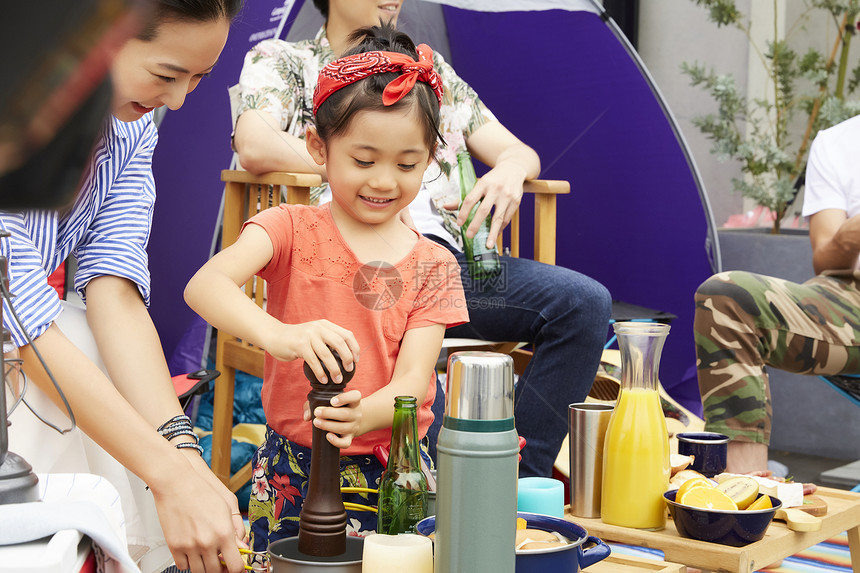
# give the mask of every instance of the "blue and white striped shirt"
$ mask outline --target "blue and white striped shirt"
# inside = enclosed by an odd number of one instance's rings
[[[155,198],[155,187],[151,165],[158,134],[149,113],[136,122],[126,123],[112,117],[106,123],[102,137],[96,146],[73,206],[64,211],[31,211],[20,213],[0,212],[0,226],[13,235],[7,239],[0,239],[0,253],[9,260],[9,286],[14,296],[13,305],[24,327],[23,331],[12,317],[4,300],[3,326],[9,330],[17,347],[27,344],[24,330],[34,339],[43,334],[62,311],[56,291],[47,284],[47,277],[64,262],[70,254],[77,258],[78,267],[74,281],[74,289],[85,301],[85,289],[90,280],[105,275],[124,277],[136,283],[147,306],[150,298],[150,278],[146,248],[149,238]]]

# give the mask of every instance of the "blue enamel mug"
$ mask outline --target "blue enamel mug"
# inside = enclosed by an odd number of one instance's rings
[[[694,458],[690,468],[710,478],[725,471],[727,462],[727,446],[730,438],[723,434],[711,432],[692,432],[676,434],[678,442],[678,453],[682,455],[692,455]]]

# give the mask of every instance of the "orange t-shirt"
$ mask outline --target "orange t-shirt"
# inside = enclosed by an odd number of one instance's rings
[[[402,338],[408,329],[437,324],[452,326],[469,320],[457,261],[448,250],[421,236],[411,252],[395,265],[362,264],[344,241],[332,218],[328,205],[313,207],[298,205],[282,205],[262,211],[247,223],[260,225],[272,240],[274,252],[271,262],[258,273],[268,283],[266,311],[283,322],[292,324],[325,319],[351,331],[360,345],[361,359],[347,389],[358,389],[366,397],[389,383],[392,377]],[[304,360],[278,361],[266,353],[262,401],[268,424],[276,431],[290,440],[307,447],[312,445],[312,425],[302,419],[303,408],[310,386],[303,373]],[[343,455],[370,454],[374,445],[391,443],[389,428],[357,437]],[[431,407],[435,397],[435,373],[428,371],[429,391],[418,413],[419,436],[423,437],[433,419]]]

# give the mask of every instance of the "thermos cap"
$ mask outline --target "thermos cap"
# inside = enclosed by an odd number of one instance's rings
[[[490,352],[465,351],[451,354],[448,359],[446,389],[446,416],[463,420],[502,420],[513,419],[514,394],[513,361],[510,355]]]

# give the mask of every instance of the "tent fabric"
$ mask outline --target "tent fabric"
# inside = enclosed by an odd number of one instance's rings
[[[602,12],[599,6],[591,0],[426,0],[429,2],[443,4],[467,10],[489,12],[536,11],[555,9],[588,11],[598,14]]]
[[[694,412],[700,412],[692,328],[694,289],[719,267],[719,255],[713,253],[713,222],[695,166],[669,112],[640,62],[592,2],[531,1],[513,3],[519,10],[492,13],[449,5],[480,7],[476,0],[412,0],[404,4],[398,26],[419,42],[426,42],[446,57],[509,129],[538,152],[542,160],[541,178],[570,180],[572,193],[559,199],[557,263],[596,278],[608,287],[614,298],[678,315],[663,351],[660,379],[669,393]],[[274,36],[284,12],[283,0],[258,0],[247,5],[233,32],[212,79],[189,98],[189,106],[166,117],[154,163],[159,192],[151,250],[154,289],[152,313],[169,357],[196,319],[180,298],[185,283],[208,256],[223,188],[217,174],[230,163],[230,122],[226,88],[237,81],[245,51],[261,39]],[[313,37],[322,21],[309,2],[296,2],[289,13],[284,31],[290,40]],[[523,206],[524,227],[532,219],[531,206]],[[200,367],[171,363],[178,373]]]
[[[445,6],[444,11],[455,70],[473,86],[504,124],[535,149],[542,159],[542,178],[571,181],[571,196],[559,199],[557,264],[577,270],[602,281],[616,299],[678,315],[664,348],[660,376],[666,390],[695,413],[701,411],[694,367],[693,292],[713,272],[706,249],[709,238],[709,220],[690,161],[665,114],[661,103],[629,52],[596,14],[580,11],[521,12],[514,14],[477,13]],[[536,52],[511,39],[523,37],[523,30],[548,30],[553,43]],[[485,58],[491,47],[493,58]],[[479,40],[473,31],[482,30]]]

